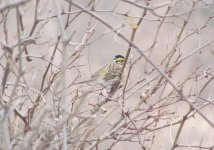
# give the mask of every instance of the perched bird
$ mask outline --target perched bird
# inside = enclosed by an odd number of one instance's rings
[[[81,82],[82,83],[94,84],[98,84],[102,86],[102,87],[106,87],[114,85],[119,79],[119,76],[121,72],[122,67],[124,63],[125,59],[122,55],[116,55],[112,61],[112,62],[108,64],[102,68],[97,71],[92,75],[90,80]]]

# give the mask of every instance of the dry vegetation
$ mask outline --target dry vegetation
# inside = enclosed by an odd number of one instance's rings
[[[35,150],[48,149],[102,150],[159,149],[174,149],[178,150],[191,149],[214,149],[214,96],[213,92],[214,84],[214,1],[210,0],[60,0],[0,0],[0,75],[1,79],[0,98],[0,149],[7,150],[31,149]],[[122,79],[109,90],[103,89],[99,86],[76,83],[89,79],[91,74],[109,62],[117,53],[126,56]]]

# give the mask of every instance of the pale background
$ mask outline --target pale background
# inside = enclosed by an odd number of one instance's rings
[[[201,94],[199,92],[213,75],[214,63],[214,49],[213,44],[214,32],[213,9],[214,2],[211,0],[205,0],[201,1],[195,0],[151,0],[149,7],[172,2],[154,11],[163,17],[154,15],[148,10],[142,22],[138,27],[137,23],[144,9],[134,6],[121,0],[77,0],[73,2],[85,7],[89,10],[91,6],[86,7],[91,1],[95,6],[95,13],[115,28],[119,28],[123,24],[124,26],[116,31],[122,34],[128,39],[131,37],[133,28],[137,28],[134,42],[151,60],[156,65],[163,71],[167,70],[177,61],[183,60],[179,65],[175,67],[170,76],[170,80],[177,86],[182,89],[184,95],[197,107],[205,106],[199,110],[214,124],[213,88],[214,88],[213,80],[212,79]],[[50,112],[43,117],[37,125],[37,133],[32,139],[32,143],[27,146],[36,148],[35,143],[43,133],[39,130],[46,130],[45,125],[50,124],[57,127],[57,129],[49,127],[46,131],[53,131],[53,137],[57,136],[59,141],[55,139],[49,140],[50,143],[56,140],[55,145],[60,145],[60,140],[61,125],[54,115],[59,105],[69,113],[72,113],[72,104],[76,105],[75,98],[78,90],[84,93],[88,88],[87,86],[75,85],[69,86],[65,91],[66,95],[62,105],[57,102],[61,100],[62,83],[60,69],[63,50],[62,46],[63,42],[61,38],[50,69],[44,81],[44,87],[41,91],[42,80],[54,50],[57,40],[57,36],[61,34],[59,22],[56,18],[51,16],[56,15],[57,11],[53,0],[40,0],[37,10],[37,19],[44,19],[38,23],[31,38],[35,39],[35,43],[28,45],[27,49],[32,61],[28,62],[25,58],[26,54],[22,52],[22,68],[25,72],[19,82],[26,85],[25,88],[17,86],[13,98],[13,102],[9,106],[12,110],[9,114],[8,129],[9,137],[11,137],[10,144],[18,143],[12,149],[25,145],[26,140],[16,140],[20,138],[25,139],[27,134],[23,133],[24,123],[20,119],[15,117],[13,111],[16,107],[23,116],[27,116],[29,109],[34,106],[38,93],[34,92],[26,87],[30,87],[44,95],[44,99],[40,101],[31,121],[35,120],[42,111],[50,107]],[[80,54],[74,62],[66,70],[65,83],[65,87],[71,84],[77,76],[75,82],[87,80],[98,69],[110,62],[115,55],[119,54],[126,55],[129,45],[98,20],[90,16],[87,13],[83,12],[71,22],[65,32],[68,37],[72,37],[66,48],[68,58],[80,44],[89,27],[95,30],[88,40],[86,46],[82,48]],[[184,101],[180,101],[179,97],[168,83],[165,85],[166,80],[162,80],[159,89],[149,97],[141,106],[142,111],[148,108],[153,105],[162,107],[155,109],[154,106],[151,110],[140,115],[139,119],[149,115],[154,115],[159,116],[159,120],[149,126],[150,129],[165,125],[169,125],[168,127],[155,130],[142,130],[140,133],[142,145],[138,142],[131,142],[127,139],[123,140],[119,138],[117,143],[111,149],[116,150],[143,149],[142,144],[147,149],[155,150],[158,149],[162,150],[171,149],[180,124],[169,126],[175,122],[179,122],[184,115],[189,111],[189,105]],[[197,112],[193,111],[194,115],[186,120],[176,143],[183,146],[176,149],[198,149],[190,146],[206,147],[209,148],[214,145],[214,129]],[[158,75],[158,71],[154,71],[150,74],[145,73],[146,69],[149,73],[153,68],[143,57],[133,65],[127,86],[127,89],[134,85],[133,89],[125,93],[125,100],[124,109],[128,112],[134,109],[141,100],[140,95],[148,89],[152,89],[156,85],[160,78],[160,76],[151,83],[145,84]],[[68,138],[70,135],[89,140],[96,141],[99,136],[103,136],[105,132],[109,130],[112,124],[119,120],[121,116],[122,110],[116,102],[110,102],[104,106],[108,112],[114,111],[107,116],[98,111],[96,118],[84,126],[76,130],[80,134],[67,132]],[[10,46],[17,42],[17,33],[16,8],[10,8],[3,11],[5,15],[8,9],[9,11],[6,17],[1,16],[0,33],[0,41]],[[24,25],[24,29],[20,35],[21,39],[27,38],[35,20],[35,6],[36,0],[32,0],[19,7]],[[96,104],[104,99],[102,96],[92,93],[81,105],[79,112],[86,114],[93,108],[90,104]],[[18,47],[14,47],[12,55],[13,61],[11,64],[11,71],[6,82],[15,83],[17,79],[19,64],[14,60],[19,52]],[[140,55],[133,47],[129,56],[125,76],[126,78],[130,66]],[[6,64],[8,57],[2,47],[1,52],[1,70],[0,77],[3,78]],[[121,131],[125,128],[121,128],[116,132],[125,138],[133,135],[133,140],[139,140],[135,130],[127,131],[127,134]],[[111,137],[99,143],[98,149],[107,149],[116,140]],[[142,112],[139,110],[130,115],[140,129],[151,120],[136,121],[134,118]],[[69,3],[62,0],[57,2],[60,12],[68,12]],[[13,86],[8,85],[2,98],[10,102]],[[166,61],[162,62],[174,46],[176,50],[168,67]],[[117,91],[113,97],[122,103],[124,101],[121,96],[123,87]],[[80,10],[73,6],[70,12],[77,12],[70,15],[70,21]],[[184,60],[182,59],[198,48],[202,47],[205,43],[207,45]],[[168,15],[178,14],[173,17],[168,17],[165,13],[168,6],[172,6]],[[145,0],[131,1],[141,5],[146,5]],[[62,14],[63,23],[65,26],[67,14]],[[53,83],[49,83],[55,72],[57,76]],[[68,149],[79,149],[73,146],[78,143],[68,145]],[[6,41],[4,30],[7,30],[8,44]],[[8,137],[6,133],[2,133],[1,138]],[[86,128],[91,128],[95,127],[95,129],[89,132]],[[161,19],[164,19],[164,23],[159,27]],[[74,59],[68,59],[66,63],[68,64]],[[44,91],[45,87],[50,87],[49,91]],[[196,100],[197,96],[204,98],[207,102],[199,98]],[[86,143],[84,149],[88,148],[90,144]],[[189,19],[186,18],[190,13],[192,9],[192,13]],[[154,40],[156,40],[154,47],[149,49],[153,44]],[[135,84],[139,81],[144,79],[143,83]],[[5,0],[0,3],[9,5]],[[87,137],[82,131],[86,133],[91,133]],[[114,7],[114,12],[121,13],[121,15],[112,12]],[[72,123],[66,126],[72,128]],[[188,22],[184,27],[184,20]],[[48,149],[54,149],[51,145]],[[196,7],[192,8],[194,2]],[[157,40],[155,39],[158,30]],[[101,124],[96,123],[102,120]],[[178,35],[182,29],[182,34]],[[168,95],[173,91],[173,95]],[[4,109],[2,104],[1,111]],[[131,121],[125,117],[125,120]],[[159,115],[164,112],[163,116]]]

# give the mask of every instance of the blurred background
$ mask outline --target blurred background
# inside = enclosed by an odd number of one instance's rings
[[[180,150],[189,149],[212,149],[214,144],[214,108],[213,82],[214,74],[214,19],[214,0],[208,0],[93,0],[65,0],[61,1],[53,0],[0,0],[0,38],[1,50],[0,59],[1,69],[0,74],[1,80],[0,127],[1,149],[88,149],[113,150],[144,149],[159,150],[174,149]],[[121,83],[105,95],[106,90],[98,86],[77,83],[90,79],[91,75],[111,61],[118,54],[123,55],[127,60]],[[124,38],[135,44],[138,48],[127,42]],[[144,57],[141,53],[146,55],[153,65]],[[160,73],[161,70],[168,78],[163,77]],[[176,88],[172,87],[169,79]],[[154,64],[159,70],[155,69]]]

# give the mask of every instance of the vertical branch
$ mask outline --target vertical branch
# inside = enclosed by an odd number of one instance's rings
[[[9,127],[10,126],[9,121],[9,117],[11,112],[13,112],[9,110],[14,108],[9,108],[12,107],[12,101],[15,94],[15,92],[19,82],[22,75],[22,67],[21,54],[22,56],[21,47],[20,29],[19,14],[18,9],[18,5],[16,8],[16,19],[17,31],[18,49],[19,67],[18,72],[18,76],[17,76],[14,88],[12,90],[9,101],[8,106],[5,106],[4,109],[4,116],[1,116],[0,119],[2,122],[0,127],[2,132],[1,135],[4,140],[4,145],[6,149],[11,150],[10,136]],[[3,86],[2,93],[3,94],[5,86],[5,83],[7,79],[9,72],[8,68],[9,68],[12,57],[12,53],[10,53],[9,56],[8,61],[10,62],[7,62],[6,69],[4,73],[3,81],[2,82]]]
[[[190,109],[184,117],[182,118],[181,123],[177,132],[174,142],[173,142],[171,150],[174,150],[176,147],[177,141],[181,133],[182,129],[184,126],[185,121],[186,121],[189,114],[190,114],[192,110],[190,107]]]
[[[10,103],[12,102],[13,98],[14,95],[17,87],[22,75],[23,75],[22,59],[21,57],[22,57],[21,42],[21,36],[20,38],[21,34],[20,27],[20,22],[19,17],[20,19],[20,14],[18,10],[18,6],[16,9],[16,16],[17,32],[17,37],[18,45],[17,43],[18,47],[18,57],[17,55],[18,61],[18,67],[19,65],[18,71],[18,75],[15,82],[15,85],[12,90],[9,102]]]
[[[34,12],[34,22],[29,34],[29,37],[32,36],[35,30],[37,25],[39,22],[38,18],[37,17],[38,14],[37,13],[38,7],[40,0],[36,0],[36,4]],[[24,46],[24,50],[26,55],[28,55],[27,46]],[[23,25],[22,17],[20,14],[20,19],[21,25],[22,28],[23,27]],[[32,59],[31,58],[27,56],[26,59],[28,62],[32,61]],[[23,28],[20,29],[22,29],[23,32],[24,28]]]
[[[2,100],[4,92],[7,80],[9,75],[11,63],[12,56],[10,55],[13,55],[9,53],[7,60],[7,61],[5,69],[2,80],[1,84],[1,88],[2,88],[0,92],[1,92],[1,95],[0,97]],[[2,102],[3,103],[1,100],[0,103]]]
[[[62,37],[62,45],[63,51],[61,67],[61,77],[60,82],[62,90],[61,95],[60,102],[60,106],[58,106],[62,108],[62,115],[64,121],[66,117],[66,109],[65,111],[66,103],[66,72],[67,56],[67,52],[66,47],[68,43],[68,39],[64,29],[64,25],[62,17],[60,13],[59,4],[57,0],[54,0],[55,12],[56,10],[57,15],[57,19],[61,33]],[[63,150],[67,150],[67,126],[65,122],[63,125],[62,131],[63,133]]]
[[[138,21],[135,28],[132,28],[132,32],[130,40],[132,42],[134,42],[134,40],[136,33],[138,29],[138,28],[143,20],[144,16],[146,15],[147,9],[144,9],[143,13],[142,13],[141,17]],[[128,50],[127,50],[125,58],[126,58],[125,61],[124,65],[123,66],[121,71],[121,75],[122,75],[128,60],[128,58],[130,54],[132,47],[132,46],[133,45],[129,44]],[[127,78],[124,85],[123,92],[123,100],[125,97],[125,92],[128,82],[128,77],[130,76],[130,72],[129,70],[127,77]],[[147,0],[146,5],[149,5],[150,1],[149,3],[149,0]]]

